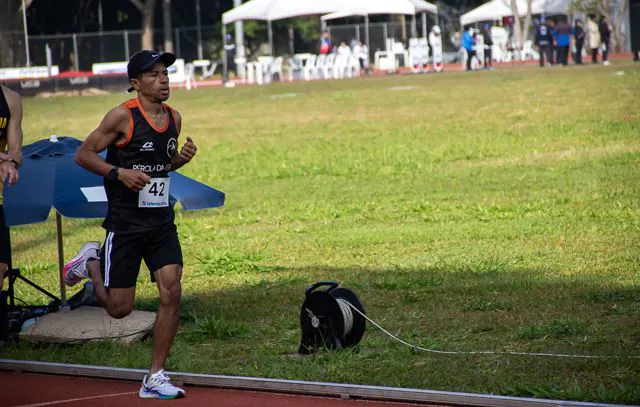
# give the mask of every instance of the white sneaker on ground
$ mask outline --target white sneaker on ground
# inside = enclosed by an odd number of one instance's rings
[[[170,399],[181,398],[185,397],[185,390],[173,385],[168,376],[164,375],[163,370],[161,370],[151,375],[145,375],[139,394],[139,398],[149,398]]]
[[[87,261],[90,259],[99,259],[100,243],[98,242],[88,242],[83,245],[75,257],[72,258],[64,267],[63,274],[66,285],[73,286],[83,279],[90,278],[86,266]]]
[[[605,61],[604,60],[603,65],[607,66],[611,64],[610,63],[607,59],[607,61]]]

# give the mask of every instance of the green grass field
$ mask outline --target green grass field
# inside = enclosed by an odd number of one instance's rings
[[[627,61],[609,66],[540,69],[527,67],[484,72],[377,78],[173,92],[170,103],[183,114],[183,135],[190,135],[201,149],[194,162],[180,171],[227,193],[227,204],[222,208],[197,212],[176,212],[185,259],[181,325],[167,368],[180,371],[393,386],[631,404],[640,402],[640,358],[640,330],[640,68]],[[300,335],[299,314],[306,286],[319,280],[335,280],[357,292],[371,318],[408,342],[437,350],[527,352],[610,356],[598,359],[495,355],[443,355],[410,350],[369,325],[357,352],[328,352],[306,357],[296,355]],[[108,110],[125,99],[125,95],[25,100],[25,143],[55,134],[84,138]],[[127,347],[107,342],[70,346],[42,346],[23,342],[2,347],[0,357],[144,368],[150,363],[151,340]],[[47,223],[13,228],[14,261],[31,279],[56,292],[57,288],[55,222],[51,217]],[[99,220],[64,220],[64,239],[67,258],[85,241],[105,238]],[[156,290],[143,270],[138,285],[137,309],[156,310]],[[26,302],[46,302],[21,284],[16,295]]]

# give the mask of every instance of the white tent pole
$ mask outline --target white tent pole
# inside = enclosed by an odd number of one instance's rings
[[[416,16],[414,13],[411,18],[411,34],[412,38],[416,38],[417,36],[417,27]]]
[[[371,61],[371,48],[370,44],[369,17],[368,15],[365,15],[365,37],[368,54],[367,57],[367,61]]]
[[[274,53],[273,37],[272,24],[271,20],[268,20],[268,34],[269,44],[271,55],[271,56],[275,56]]]
[[[369,20],[369,16],[367,15],[365,15],[365,39],[367,47],[370,48],[370,43]]]
[[[240,74],[240,78],[244,81],[244,71],[245,73],[244,64],[245,53],[244,44],[244,40],[243,21],[235,21],[235,42],[236,46],[235,53],[235,58],[240,61],[238,69]],[[234,8],[238,7],[242,4],[241,0],[234,0]]]
[[[25,42],[26,56],[26,62],[28,67],[31,66],[29,47],[28,36],[27,22],[26,11],[25,2],[26,1],[22,0],[23,21],[24,31]]]
[[[228,69],[228,63],[226,55],[225,44],[226,38],[225,40],[226,34],[226,24],[223,23],[222,28],[222,37],[223,67],[223,83],[226,83],[227,79]]]
[[[427,23],[426,12],[423,12],[422,15],[422,34],[423,38],[427,38]]]
[[[200,0],[196,0],[195,7],[196,14],[197,34],[197,47],[198,59],[203,59],[203,53],[202,38],[201,31],[200,8]]]

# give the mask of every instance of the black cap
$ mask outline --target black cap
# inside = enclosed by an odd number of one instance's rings
[[[163,62],[168,67],[172,65],[176,60],[176,56],[171,53],[158,53],[147,50],[143,50],[134,54],[130,59],[127,66],[127,71],[129,80],[137,78],[142,73],[149,70],[157,62]],[[135,88],[130,87],[127,92],[132,92]]]

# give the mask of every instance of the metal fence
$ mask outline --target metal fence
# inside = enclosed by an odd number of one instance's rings
[[[47,47],[50,51],[51,64],[59,67],[60,71],[91,71],[93,63],[125,61],[141,47],[142,30],[127,30],[121,31],[29,36],[28,41],[31,66],[47,66]],[[221,36],[219,26],[203,26],[200,30],[201,44],[198,43],[198,27],[173,28],[174,53],[187,61],[202,58],[221,60],[220,52]],[[408,39],[413,36],[413,28],[411,23],[404,24],[395,22],[371,23],[369,27],[369,49],[372,56],[377,51],[386,49],[385,39],[392,38],[407,44]],[[333,25],[328,27],[333,43],[337,45],[344,40],[348,45],[354,40],[366,41],[366,28],[363,24]],[[4,67],[25,66],[27,58],[24,43],[24,34],[20,32],[11,33],[11,55],[3,59]],[[317,52],[316,42],[308,42],[303,47],[299,47],[296,52]],[[153,30],[153,44],[163,44],[163,30]],[[415,32],[419,38],[423,35],[422,19],[418,18],[415,24]],[[430,29],[436,22],[435,17],[427,16],[427,28]],[[447,38],[446,28],[443,27],[443,37]],[[449,48],[445,40],[445,50]]]
[[[125,61],[134,53],[140,49],[142,30],[127,30],[102,32],[28,36],[30,61],[32,66],[47,66],[47,46],[50,50],[51,64],[59,66],[60,71],[74,70],[79,71],[90,71],[93,63]],[[189,61],[203,57],[212,58],[216,52],[216,47],[221,42],[219,29],[212,26],[203,26],[201,30],[201,52],[198,45],[198,31],[196,27],[177,28],[173,29],[174,53],[179,57]],[[13,56],[9,62],[10,66],[26,66],[25,39],[23,33],[12,33]],[[153,44],[163,44],[164,39],[162,30],[154,30],[153,37]]]

